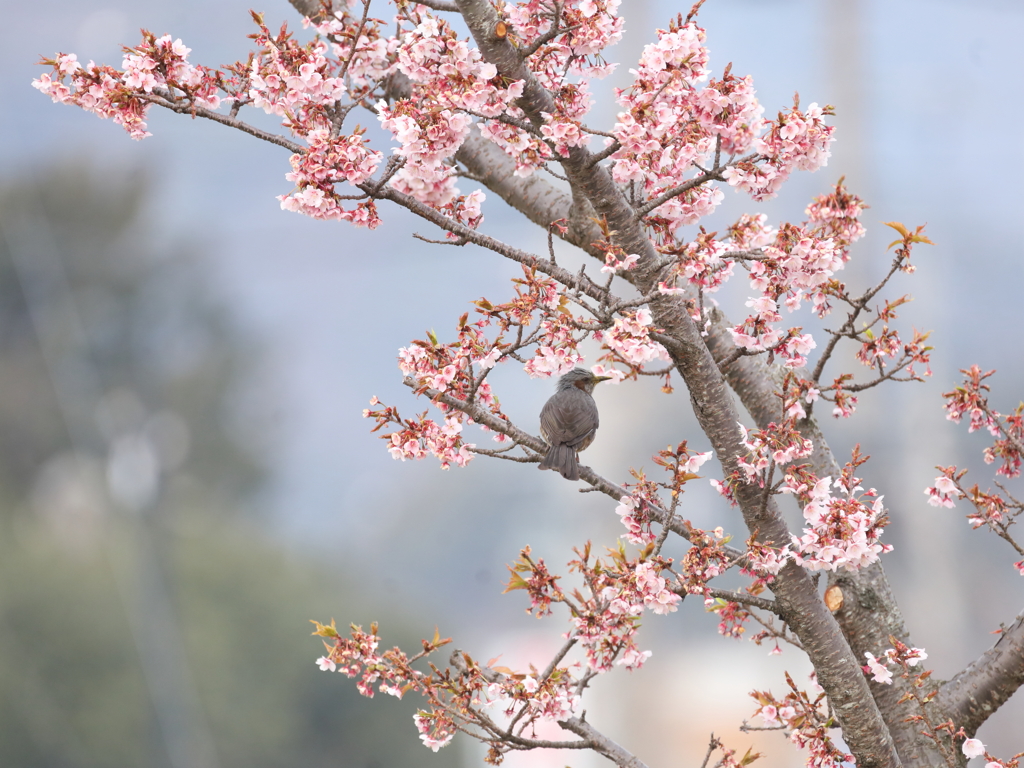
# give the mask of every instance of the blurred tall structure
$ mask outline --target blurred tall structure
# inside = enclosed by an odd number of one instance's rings
[[[940,400],[922,396],[922,384],[910,384],[867,395],[859,427],[863,429],[870,419],[869,434],[890,437],[876,440],[869,450],[875,458],[871,482],[880,484],[894,513],[893,537],[898,537],[904,556],[885,565],[894,578],[907,578],[908,603],[930,607],[926,610],[936,642],[932,647],[936,656],[948,658],[966,653],[968,625],[948,605],[966,605],[971,598],[963,579],[951,569],[934,569],[933,562],[955,562],[961,555],[963,521],[949,515],[922,517],[924,502],[917,488],[924,488],[930,477],[919,476],[919,450],[923,441],[936,448],[935,455],[956,456],[957,450],[949,430],[923,435],[919,426],[930,423],[940,407]],[[877,158],[882,154],[881,138],[871,135],[873,99],[880,98],[874,61],[883,60],[893,52],[870,50],[869,7],[865,0],[824,0],[827,46],[828,98],[836,107],[836,138],[827,170],[832,177],[846,176],[846,186],[873,207],[866,219],[870,236],[856,247],[860,257],[850,260],[843,278],[856,292],[876,282],[887,268],[890,254],[884,251],[888,231],[882,223],[903,207],[890,198],[894,180],[889,169],[883,179]],[[899,291],[912,289],[915,295],[934,298],[945,294],[944,277],[940,270],[924,269],[914,275],[912,286],[901,280]],[[911,574],[931,571],[927,582],[911,579]],[[912,492],[907,489],[907,478],[918,477]],[[890,121],[901,117],[889,114]]]

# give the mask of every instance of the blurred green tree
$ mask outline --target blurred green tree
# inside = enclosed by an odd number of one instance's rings
[[[397,701],[383,711],[314,667],[308,642],[296,642],[296,631],[310,618],[337,610],[360,616],[360,606],[345,596],[344,575],[292,557],[254,509],[269,472],[258,436],[273,433],[267,417],[275,393],[253,390],[262,359],[258,345],[242,331],[212,287],[202,245],[170,228],[155,225],[147,177],[141,173],[110,174],[80,163],[56,165],[0,187],[0,766],[149,766],[229,768],[307,764],[357,766],[419,764],[424,759],[413,729],[395,727],[394,717],[407,724],[415,703]],[[450,765],[458,756],[450,753],[433,764]]]

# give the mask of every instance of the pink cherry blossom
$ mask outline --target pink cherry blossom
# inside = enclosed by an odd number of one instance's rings
[[[424,712],[419,712],[413,716],[421,741],[434,752],[436,752],[451,742],[455,733],[454,726],[450,726],[443,720]]]
[[[955,507],[955,500],[963,495],[950,477],[944,475],[936,478],[933,486],[925,489],[924,493],[929,496],[928,501],[929,505],[950,508]]]
[[[620,359],[630,364],[641,365],[657,359],[669,361],[670,357],[666,349],[659,343],[650,339],[651,325],[653,321],[649,310],[640,309],[631,317],[621,317],[616,319],[611,329],[595,332],[594,338],[605,345]]]
[[[867,660],[865,667],[865,672],[871,674],[874,681],[879,683],[892,684],[892,672],[870,652],[865,652],[865,656]]]
[[[965,740],[962,746],[962,753],[969,759],[976,757],[985,755],[985,745],[979,740],[975,738],[970,738]]]

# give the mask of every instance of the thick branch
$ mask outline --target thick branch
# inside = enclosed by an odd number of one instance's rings
[[[322,19],[323,13],[323,6],[320,0],[289,0],[289,2],[300,15],[318,22]]]
[[[579,736],[596,752],[607,758],[621,768],[647,768],[646,764],[612,740],[608,738],[595,729],[581,717],[575,717],[564,721],[558,721],[561,727]]]
[[[447,0],[417,0],[418,4],[424,5],[436,11],[449,12],[458,12],[458,8],[456,4]]]
[[[771,586],[780,615],[798,637],[818,673],[818,680],[824,689],[843,727],[844,736],[861,765],[895,766],[900,764],[888,731],[876,706],[858,661],[843,637],[833,617],[820,598],[808,573],[791,561],[782,570]],[[685,340],[666,346],[687,384],[698,420],[710,440],[727,476],[738,468],[737,459],[742,450],[737,414],[725,382],[698,331],[676,301],[654,301],[652,306],[655,322]],[[788,530],[772,498],[765,502],[761,490],[755,485],[740,483],[735,486],[735,494],[749,530],[759,532],[760,541],[779,544],[788,543]]]
[[[553,222],[570,216],[571,198],[558,190],[537,173],[525,178],[514,175],[515,166],[510,157],[494,143],[480,135],[478,128],[474,125],[470,134],[455,155],[456,160],[463,164],[473,177],[534,223],[546,230]],[[593,239],[598,239],[599,234],[595,225]]]
[[[483,0],[456,0],[483,57],[496,66],[500,74],[508,79],[524,81],[523,96],[516,102],[537,129],[546,123],[543,113],[556,114],[558,110],[553,97],[543,86],[526,64],[518,50],[504,37],[499,37],[494,34],[500,20],[492,6]],[[639,225],[635,212],[619,191],[606,168],[593,162],[593,154],[583,147],[571,147],[568,158],[561,161],[572,187],[586,196],[598,214],[606,218],[609,228],[618,232],[617,242],[628,253],[638,253],[650,266],[656,260],[656,252]]]
[[[480,182],[537,225],[546,227],[554,220],[568,217],[574,225],[558,236],[601,261],[604,255],[592,245],[602,238],[598,227],[586,216],[572,216],[572,198],[536,175],[523,179],[514,175],[515,166],[507,155],[474,131],[456,156]],[[856,658],[863,659],[866,651],[878,655],[888,647],[890,634],[913,646],[903,617],[880,563],[876,563],[856,573],[829,574],[829,583],[840,585],[847,597],[844,609],[835,614]],[[781,386],[782,374],[760,355],[737,358],[721,371],[756,425],[761,428],[782,417],[780,403],[776,393]],[[892,686],[878,686],[875,695],[884,718],[892,733],[899,753],[907,759],[935,749],[932,741],[922,738],[914,724],[905,722],[906,707],[897,703],[905,690],[906,681],[897,678]],[[840,468],[816,420],[811,418],[799,425],[801,434],[812,441],[814,452],[805,460],[819,477],[839,477]],[[737,349],[728,330],[734,324],[718,309],[712,311],[712,319],[705,342],[719,368]]]
[[[971,735],[1003,704],[1007,701],[1024,682],[1024,612],[1021,612],[1010,627],[1004,629],[994,646],[953,678],[942,686],[936,701],[941,715],[951,717],[957,726],[962,726]]]

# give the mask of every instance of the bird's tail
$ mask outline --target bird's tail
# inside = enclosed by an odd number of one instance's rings
[[[577,452],[568,445],[558,445],[551,447],[539,466],[540,469],[552,469],[561,473],[563,477],[571,481],[578,481],[580,477]]]

